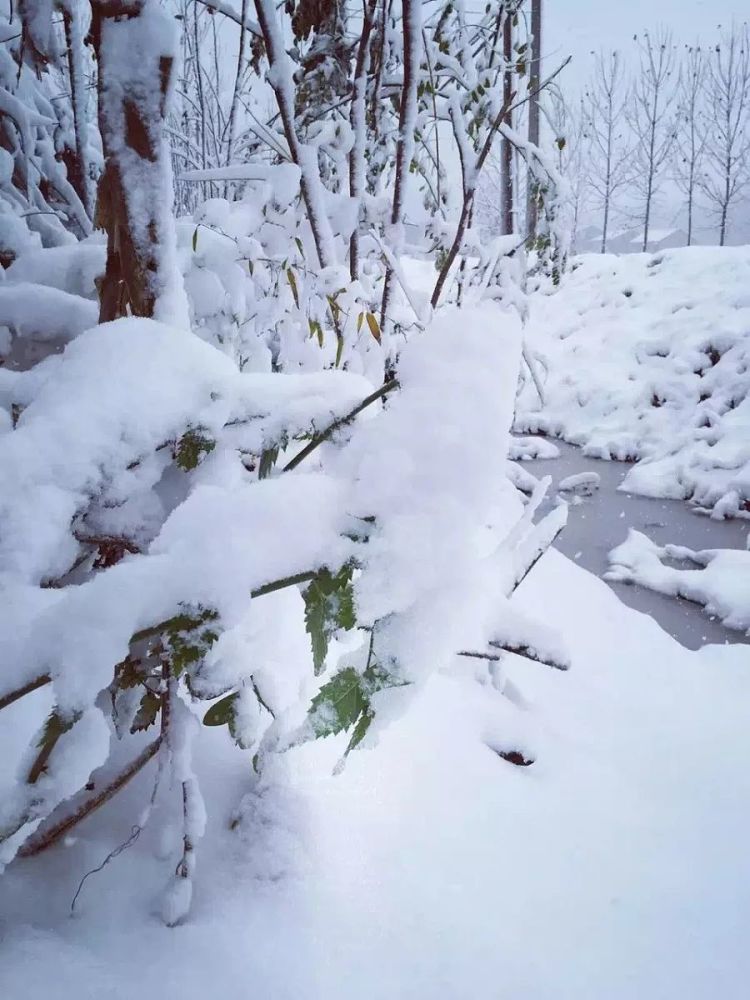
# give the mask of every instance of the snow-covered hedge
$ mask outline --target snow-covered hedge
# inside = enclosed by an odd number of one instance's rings
[[[557,293],[532,295],[528,341],[548,369],[542,408],[532,385],[522,395],[517,428],[564,437],[595,457],[639,460],[623,482],[623,488],[647,495],[688,499],[722,517],[750,512],[750,248],[691,247],[654,255],[586,256],[578,259]]]

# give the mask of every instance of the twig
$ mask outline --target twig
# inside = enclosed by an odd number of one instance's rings
[[[11,691],[0,698],[0,710],[1,710],[28,694],[50,683],[51,679],[50,675],[46,673],[37,677],[18,688]]]
[[[366,408],[400,386],[397,378],[392,378],[386,382],[377,390],[368,396],[351,411],[342,417],[335,419],[325,430],[314,436],[310,442],[292,459],[283,468],[283,472],[291,471],[295,468],[310,454],[325,441],[329,439],[336,431],[347,424]]]
[[[35,833],[22,845],[18,852],[18,857],[32,857],[55,843],[72,828],[110,799],[134,777],[152,758],[157,752],[161,744],[161,736],[150,744],[121,772],[97,793],[86,800],[76,810],[53,825]]]
[[[554,516],[560,517],[557,510],[563,510],[565,515],[555,529],[551,536],[537,546],[532,555],[517,573],[515,581],[510,592],[511,594],[515,592],[531,571],[539,560],[548,550],[553,544],[565,526],[567,519],[567,510],[563,507],[556,508],[541,521],[538,526],[543,524],[550,518]]]
[[[529,660],[540,663],[561,671],[567,671],[569,668],[567,664],[561,661],[544,656],[539,653],[532,647],[524,643],[517,644],[494,641],[490,641],[489,644],[493,649],[497,649],[506,652],[513,653]]]
[[[504,653],[512,653],[528,660],[542,664],[561,671],[566,671],[570,668],[565,663],[542,656],[531,647],[525,644],[515,644],[492,641],[488,645],[501,652],[482,652],[465,650],[459,651],[457,655],[467,658],[473,658],[493,662],[502,662]]]
[[[385,262],[397,279],[415,315],[418,324],[423,327],[425,324],[425,320],[414,300],[413,295],[409,287],[402,269],[397,259],[384,243],[376,231],[372,229],[369,234],[379,246]]]

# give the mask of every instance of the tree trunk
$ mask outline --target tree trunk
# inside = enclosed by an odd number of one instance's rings
[[[391,218],[391,223],[394,228],[403,226],[406,189],[414,147],[417,107],[417,88],[419,76],[419,52],[421,36],[421,0],[402,0],[404,65],[399,122],[399,137],[397,146],[395,184]],[[381,331],[386,331],[393,280],[392,268],[388,267],[386,271],[381,307]]]
[[[366,106],[367,75],[370,59],[369,51],[371,34],[374,23],[377,0],[367,0],[352,86],[350,117],[350,123],[354,139],[349,156],[349,187],[350,195],[358,204],[357,222],[350,238],[350,276],[354,282],[359,276],[359,227],[361,208],[361,200],[364,193],[365,179]]]
[[[96,224],[108,232],[106,271],[100,283],[100,323],[128,314],[153,317],[158,300],[174,281],[164,249],[173,243],[171,208],[170,165],[162,134],[173,63],[173,52],[144,47],[147,39],[164,37],[166,17],[155,0],[93,0],[91,32],[98,63],[99,122],[106,165],[99,185]],[[143,45],[136,58],[123,58],[123,49]]]
[[[528,136],[529,142],[538,147],[540,140],[540,96],[538,92],[541,79],[542,8],[542,0],[531,0],[531,57],[529,86],[532,94],[529,104],[529,119]],[[536,182],[530,169],[527,173],[527,236],[531,241],[536,236],[538,217]]]
[[[503,136],[501,140],[501,213],[503,234],[508,235],[514,232],[513,208],[514,202],[513,154],[512,145],[507,137]],[[512,18],[508,12],[505,18],[503,28],[503,56],[505,64],[503,83],[503,103],[507,110],[504,122],[509,128],[513,127],[513,117],[511,109],[512,95],[512,71],[511,67],[512,53]]]

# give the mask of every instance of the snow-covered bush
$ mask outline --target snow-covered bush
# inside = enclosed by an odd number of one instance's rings
[[[91,231],[88,165],[97,155],[89,149],[85,123],[81,9],[78,0],[65,0],[61,2],[27,2],[11,8],[12,16],[0,15],[0,35],[9,41],[0,43],[0,267],[6,267],[21,253],[36,245],[55,246],[70,243]],[[69,41],[67,62],[63,58],[57,24],[63,20]],[[69,87],[75,97],[70,103],[59,99]]]
[[[303,375],[242,373],[222,352],[188,333],[142,319],[120,320],[79,335],[64,352],[25,372],[6,372],[2,383],[9,428],[0,440],[3,469],[0,563],[3,568],[3,704],[51,683],[55,706],[20,764],[17,790],[3,805],[3,857],[6,862],[60,803],[66,803],[108,759],[110,740],[158,727],[163,762],[170,759],[185,798],[185,878],[192,872],[199,793],[189,765],[189,741],[199,721],[191,702],[221,697],[205,714],[206,724],[226,724],[232,736],[262,764],[265,754],[304,739],[353,728],[350,746],[360,743],[377,714],[392,715],[402,697],[433,671],[450,665],[457,653],[507,645],[561,663],[553,641],[508,612],[507,597],[561,522],[558,514],[534,529],[504,471],[517,368],[518,320],[492,311],[446,313],[404,350],[390,404],[374,419],[340,423],[372,390],[359,375],[334,371]],[[310,661],[284,665],[296,681],[272,676],[264,662],[295,602],[273,605],[272,593],[300,587],[312,642]],[[324,670],[328,639],[338,628],[357,629],[360,643],[319,690],[304,722],[305,698],[287,700],[290,686],[312,697],[315,670]],[[76,799],[38,831],[36,846],[57,835],[82,806]],[[282,468],[276,457],[284,444],[311,432],[319,435]],[[339,419],[335,435],[319,434]],[[12,432],[9,413],[22,411]]]
[[[142,831],[158,798],[177,795],[182,821],[174,838],[180,856],[164,897],[163,919],[173,925],[189,910],[196,851],[207,818],[192,760],[204,726],[224,727],[248,758],[248,782],[268,782],[275,760],[304,741],[347,734],[340,760],[403,711],[433,673],[473,659],[502,691],[502,652],[509,650],[563,670],[569,665],[553,634],[513,611],[508,598],[564,524],[564,506],[533,525],[543,485],[524,508],[507,475],[508,438],[521,356],[522,257],[497,252],[468,273],[462,309],[424,310],[410,294],[397,257],[416,123],[414,116],[423,37],[415,4],[403,3],[405,63],[391,232],[368,232],[366,192],[338,192],[335,171],[321,169],[320,151],[336,145],[313,127],[300,128],[283,28],[273,4],[255,3],[291,162],[221,168],[214,177],[244,182],[240,200],[209,199],[177,233],[168,205],[170,162],[163,133],[175,64],[176,31],[155,0],[123,5],[95,0],[92,35],[99,71],[99,114],[105,159],[96,218],[107,233],[106,250],[96,235],[78,245],[20,255],[0,288],[0,311],[10,363],[0,369],[0,651],[0,710],[42,689],[50,710],[17,762],[17,780],[0,805],[0,865],[49,847],[156,758],[153,793],[130,836]],[[453,256],[466,249],[460,224]],[[310,645],[294,645],[304,624]],[[483,140],[499,128],[500,107]],[[511,8],[498,5],[498,26]]]

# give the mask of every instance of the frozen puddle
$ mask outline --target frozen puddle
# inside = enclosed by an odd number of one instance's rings
[[[556,542],[558,550],[601,578],[609,568],[608,554],[614,548],[624,542],[630,527],[642,532],[659,545],[672,544],[698,550],[714,548],[745,549],[750,523],[745,520],[718,521],[695,513],[682,501],[654,499],[617,491],[618,487],[631,467],[628,463],[599,460],[585,456],[580,449],[555,439],[560,457],[524,461],[524,467],[538,477],[550,475],[553,481],[549,494],[548,506],[554,502],[560,482],[585,473],[596,473],[599,487],[584,497],[575,497],[570,509],[568,524]],[[698,605],[684,599],[663,595],[637,585],[607,581],[623,603],[654,618],[662,628],[688,648],[697,649],[708,643],[747,643],[744,633],[724,627],[718,619],[709,617]],[[566,492],[565,498],[571,500],[571,492]],[[585,479],[592,483],[596,480],[592,476]]]

